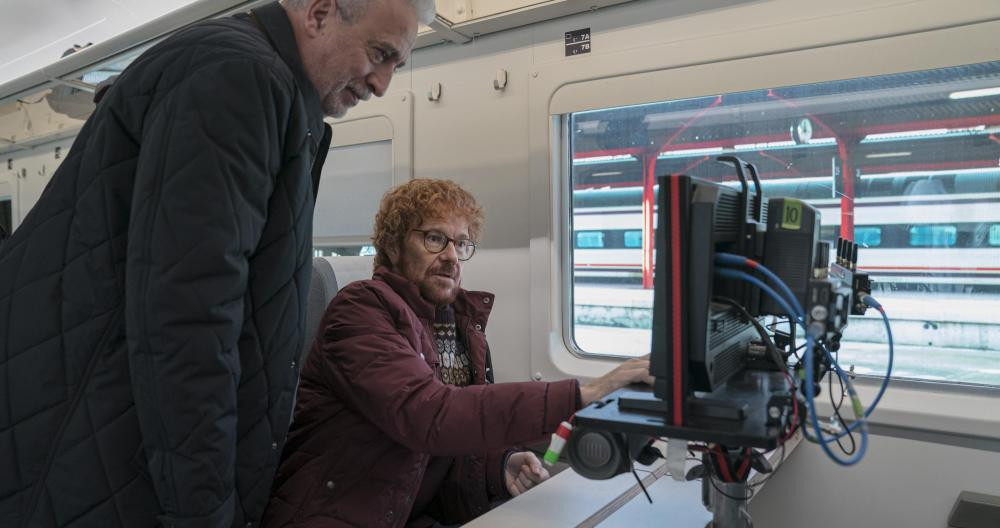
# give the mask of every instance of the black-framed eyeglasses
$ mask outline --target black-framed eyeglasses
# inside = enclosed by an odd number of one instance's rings
[[[437,230],[429,230],[413,229],[411,230],[423,234],[423,241],[425,249],[429,252],[435,254],[439,253],[445,250],[449,242],[453,244],[455,248],[458,260],[465,261],[469,260],[475,253],[476,243],[469,239],[454,239]]]

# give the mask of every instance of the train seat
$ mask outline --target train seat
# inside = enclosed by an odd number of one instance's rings
[[[372,277],[373,257],[367,256],[351,256],[341,257],[317,257],[313,259],[312,277],[307,301],[306,316],[305,339],[299,365],[303,365],[315,339],[321,319],[329,303],[340,289],[354,281]]]
[[[328,304],[339,289],[336,274],[330,262],[321,256],[313,258],[312,276],[307,300],[306,311],[305,339],[299,365],[303,365],[317,333],[319,324]]]

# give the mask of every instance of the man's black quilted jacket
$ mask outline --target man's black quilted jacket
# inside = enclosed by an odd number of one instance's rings
[[[311,269],[311,228],[315,189],[329,140],[318,96],[303,70],[289,20],[275,3],[246,16],[202,23],[177,33],[142,55],[120,76],[81,131],[35,207],[0,250],[0,526],[133,527],[155,526],[198,527],[245,526],[260,519],[286,434],[298,372],[295,360],[302,349],[305,305]]]

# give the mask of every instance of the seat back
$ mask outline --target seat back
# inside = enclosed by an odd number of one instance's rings
[[[373,256],[339,256],[337,257],[317,257],[313,259],[312,278],[308,295],[304,346],[300,356],[300,365],[304,365],[319,330],[320,323],[329,304],[340,289],[354,281],[372,278]]]
[[[312,276],[307,300],[305,336],[303,349],[300,356],[300,365],[304,365],[307,356],[313,344],[319,325],[328,305],[339,289],[336,274],[329,261],[322,257],[313,258]]]

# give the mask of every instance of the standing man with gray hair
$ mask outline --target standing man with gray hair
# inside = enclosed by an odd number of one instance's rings
[[[244,15],[200,23],[177,32],[137,58],[105,93],[38,202],[0,252],[0,527],[253,527],[262,516],[287,431],[298,373],[311,264],[311,223],[316,190],[331,136],[323,116],[340,116],[361,100],[384,94],[395,70],[409,58],[419,23],[433,18],[432,0],[296,0],[284,6],[274,3]]]

